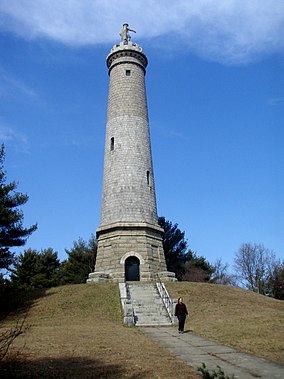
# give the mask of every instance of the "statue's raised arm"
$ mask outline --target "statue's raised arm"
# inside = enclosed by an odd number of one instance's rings
[[[129,33],[130,31],[136,33],[136,31],[129,28],[127,23],[124,23],[121,30],[120,35],[121,36],[121,40],[124,44],[128,44],[128,43],[131,39],[130,33]]]

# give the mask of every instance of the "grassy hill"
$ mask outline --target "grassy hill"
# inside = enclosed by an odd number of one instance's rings
[[[242,351],[254,354],[276,362],[284,364],[284,301],[276,300],[271,298],[238,288],[212,284],[179,282],[177,283],[168,283],[167,288],[173,298],[183,297],[188,307],[189,315],[186,326],[195,333],[217,341],[223,344],[234,347]]]
[[[116,284],[87,285],[83,284],[54,288],[42,292],[31,301],[25,323],[29,328],[23,335],[17,338],[12,350],[12,366],[8,364],[1,367],[0,378],[39,378],[128,378],[132,379],[155,378],[175,378],[178,371],[180,377],[191,379],[200,378],[192,369],[176,359],[176,357],[158,345],[136,327],[129,328],[123,327],[118,288]],[[266,358],[283,363],[283,326],[284,302],[278,301],[236,288],[198,283],[168,283],[167,288],[173,297],[183,296],[190,312],[186,327],[196,333]],[[0,325],[0,331],[15,325],[16,319],[15,315]]]

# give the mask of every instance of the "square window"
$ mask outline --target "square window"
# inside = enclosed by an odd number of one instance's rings
[[[126,76],[130,76],[131,74],[131,70],[126,70]]]

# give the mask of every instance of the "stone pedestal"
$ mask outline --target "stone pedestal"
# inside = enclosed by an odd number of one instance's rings
[[[95,272],[89,275],[88,283],[95,282],[111,281],[120,282],[124,282],[126,278],[125,276],[126,272],[125,268],[127,259],[135,257],[139,260],[139,281],[157,281],[157,274],[164,281],[171,280],[175,280],[175,274],[167,271],[164,255],[161,235],[163,230],[158,226],[145,223],[116,223],[105,227],[97,228],[98,244],[98,252]]]

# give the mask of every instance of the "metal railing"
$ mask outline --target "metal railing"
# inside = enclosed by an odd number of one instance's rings
[[[172,323],[174,323],[176,322],[174,312],[175,303],[171,298],[164,284],[161,280],[158,274],[157,275],[157,280],[156,285],[163,302],[166,308]]]

